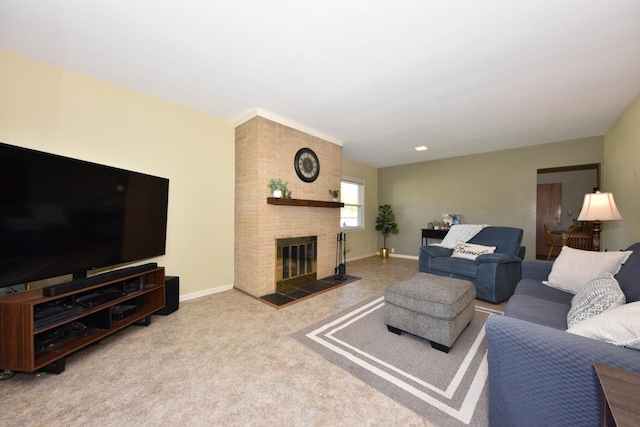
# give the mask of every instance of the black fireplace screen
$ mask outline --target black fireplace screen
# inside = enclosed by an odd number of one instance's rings
[[[276,276],[276,292],[285,292],[295,287],[307,282],[316,280],[317,258],[316,246],[317,244],[317,236],[307,236],[292,238],[276,239],[277,249]]]

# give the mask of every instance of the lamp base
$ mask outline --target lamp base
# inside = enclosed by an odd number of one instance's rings
[[[591,224],[593,224],[592,233],[592,250],[595,251],[600,251],[600,235],[602,222],[598,221],[595,221]]]

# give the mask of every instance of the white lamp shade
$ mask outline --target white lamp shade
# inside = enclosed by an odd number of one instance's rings
[[[622,217],[617,208],[612,193],[593,193],[585,194],[582,208],[577,219],[579,221],[599,221],[622,220]]]

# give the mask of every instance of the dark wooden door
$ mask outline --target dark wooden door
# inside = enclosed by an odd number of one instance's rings
[[[556,230],[561,226],[562,212],[562,183],[551,183],[549,184],[537,184],[537,191],[536,220],[536,258],[546,260],[549,248],[546,243],[546,238],[544,234],[543,224],[546,224],[552,230]]]

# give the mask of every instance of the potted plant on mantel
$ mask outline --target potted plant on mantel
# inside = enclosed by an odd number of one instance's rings
[[[339,196],[340,190],[333,190],[329,189],[329,193],[330,193],[332,197],[332,201],[335,202],[339,202]]]
[[[391,205],[386,204],[379,206],[375,229],[381,233],[383,237],[383,248],[380,249],[380,258],[388,258],[389,254],[386,245],[386,238],[391,234],[397,235],[399,232],[397,223],[395,221],[395,215],[393,212]]]
[[[274,198],[281,198],[285,192],[286,192],[288,183],[286,181],[282,181],[279,177],[277,180],[273,179],[271,179],[268,185],[268,186],[271,190]]]

